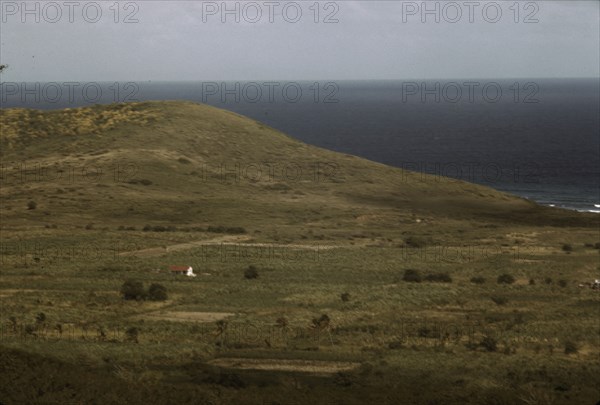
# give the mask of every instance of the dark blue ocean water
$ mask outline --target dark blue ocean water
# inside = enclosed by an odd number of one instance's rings
[[[0,98],[2,108],[19,107],[49,109],[82,106],[119,101],[184,99],[202,102],[249,116],[305,142],[336,151],[357,155],[382,163],[438,175],[449,176],[510,192],[543,204],[586,211],[600,211],[600,81],[596,79],[560,79],[470,80],[456,79],[434,81],[333,81],[301,82],[285,81],[227,82],[199,82],[35,83],[2,83]]]

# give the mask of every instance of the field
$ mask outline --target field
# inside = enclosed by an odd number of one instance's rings
[[[0,110],[2,156],[0,314],[0,400],[3,404],[54,403],[334,404],[397,403],[440,404],[595,404],[600,398],[596,375],[600,374],[599,292],[588,285],[600,276],[598,216],[541,207],[516,197],[460,181],[417,174],[308,146],[242,116],[190,103],[134,103],[46,113],[20,110]],[[143,283],[137,299],[124,299],[123,286],[128,280]],[[197,277],[170,274],[170,265],[192,266]],[[145,296],[151,285],[165,286],[167,297]]]

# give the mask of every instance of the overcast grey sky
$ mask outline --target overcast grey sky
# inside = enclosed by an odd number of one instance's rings
[[[28,2],[28,10],[23,10],[22,2],[1,0],[0,61],[11,66],[2,76],[2,81],[235,80],[368,79],[554,77],[599,77],[600,6],[598,1],[559,1],[427,2],[431,14],[424,14],[420,2],[388,1],[344,1],[320,2],[318,16],[313,1],[292,3],[286,1],[228,2],[227,9],[239,8],[239,24],[235,14],[223,14],[221,2],[121,1],[118,14],[113,6],[114,1],[82,2],[72,8],[62,1]],[[126,17],[136,22],[124,23]]]

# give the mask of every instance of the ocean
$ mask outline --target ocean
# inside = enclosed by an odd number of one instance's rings
[[[600,213],[600,79],[545,79],[481,80],[455,79],[449,80],[340,81],[333,80],[309,81],[268,80],[236,82],[206,81],[186,82],[100,82],[2,83],[0,95],[1,108],[21,107],[44,109],[56,109],[114,102],[181,99],[202,102],[251,117],[307,143],[335,151],[359,156],[381,163],[440,176],[447,176],[488,186],[548,205],[576,210]]]

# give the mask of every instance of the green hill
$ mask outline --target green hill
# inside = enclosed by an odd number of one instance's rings
[[[20,109],[0,110],[3,181],[1,196],[5,205],[4,225],[44,221],[49,214],[57,225],[72,223],[75,215],[79,221],[98,222],[114,225],[132,225],[147,222],[169,225],[198,225],[218,222],[226,226],[248,226],[269,219],[271,225],[307,222],[330,226],[330,222],[360,225],[360,218],[367,215],[388,226],[399,226],[416,215],[442,219],[472,219],[486,221],[517,221],[535,224],[586,225],[598,220],[596,216],[540,207],[528,201],[484,187],[456,180],[414,173],[304,144],[258,122],[227,111],[189,102],[143,102],[44,112]],[[27,203],[32,200],[37,204],[36,210],[26,210]],[[326,217],[335,214],[331,222]]]

